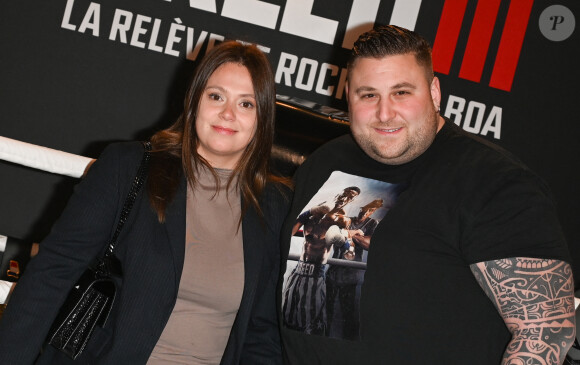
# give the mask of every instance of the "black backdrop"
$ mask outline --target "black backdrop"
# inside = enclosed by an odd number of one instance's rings
[[[344,0],[116,0],[20,0],[0,2],[0,136],[96,158],[105,145],[116,140],[145,139],[154,131],[169,125],[179,113],[185,86],[197,59],[215,42],[229,38],[260,44],[267,51],[276,72],[278,93],[346,110],[343,92],[345,61],[354,36],[376,23],[401,25],[419,32],[434,44],[434,67],[441,80],[443,95],[442,112],[464,128],[499,144],[516,154],[550,184],[558,204],[560,218],[575,260],[576,283],[580,282],[580,229],[579,152],[580,124],[577,117],[580,43],[575,17],[580,13],[580,2],[571,0],[551,1],[543,0]],[[0,161],[0,234],[37,242],[45,236],[77,180],[34,170]]]

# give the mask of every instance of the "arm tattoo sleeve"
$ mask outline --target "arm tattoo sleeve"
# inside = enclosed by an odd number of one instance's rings
[[[470,265],[471,269],[481,287],[494,304],[512,335],[512,339],[505,351],[502,365],[540,365],[562,364],[568,350],[574,342],[575,336],[574,287],[571,267],[565,261],[517,257],[483,262]]]

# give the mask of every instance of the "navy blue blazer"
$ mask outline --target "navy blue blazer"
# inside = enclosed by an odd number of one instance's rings
[[[0,323],[0,364],[30,364],[35,361],[52,323],[70,288],[85,269],[104,249],[115,228],[122,206],[143,154],[143,148],[139,142],[110,144],[93,165],[85,178],[76,186],[64,212],[40,246],[39,253],[29,264],[25,273],[18,283]],[[123,265],[123,277],[118,286],[118,293],[107,325],[103,328],[97,328],[84,352],[74,363],[99,364],[145,364],[160,336],[174,307],[183,266],[185,247],[186,181],[183,177],[175,197],[167,209],[165,224],[159,223],[156,214],[150,206],[145,189],[141,190],[120,236],[116,252]],[[268,186],[260,200],[266,220],[261,221],[253,208],[248,209],[242,223],[245,277],[242,299],[222,360],[222,364],[281,364],[281,354],[275,304],[277,278],[279,273],[279,231],[288,209],[289,198],[273,186]],[[46,346],[37,360],[38,364],[65,364],[69,361],[50,346]]]

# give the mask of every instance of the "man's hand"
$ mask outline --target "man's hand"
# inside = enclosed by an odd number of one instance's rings
[[[359,236],[364,236],[364,232],[362,230],[358,229],[354,230],[348,230],[348,234],[349,238],[351,238],[358,235]]]

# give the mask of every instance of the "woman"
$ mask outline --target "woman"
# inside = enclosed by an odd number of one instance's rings
[[[288,207],[288,190],[282,182],[268,173],[268,161],[273,141],[275,96],[273,75],[267,58],[254,46],[225,42],[210,51],[198,65],[187,94],[183,113],[171,127],[154,135],[146,189],[140,192],[119,238],[116,255],[122,263],[123,277],[111,314],[104,328],[97,328],[86,348],[74,363],[107,364],[194,364],[279,363],[281,358],[275,306],[275,289],[279,267],[278,234]],[[112,144],[103,153],[77,188],[62,216],[42,244],[39,253],[30,263],[11,299],[0,325],[0,364],[32,364],[68,290],[93,259],[102,253],[111,234],[143,153],[140,142]],[[66,364],[70,360],[50,346],[45,346],[37,363]]]

